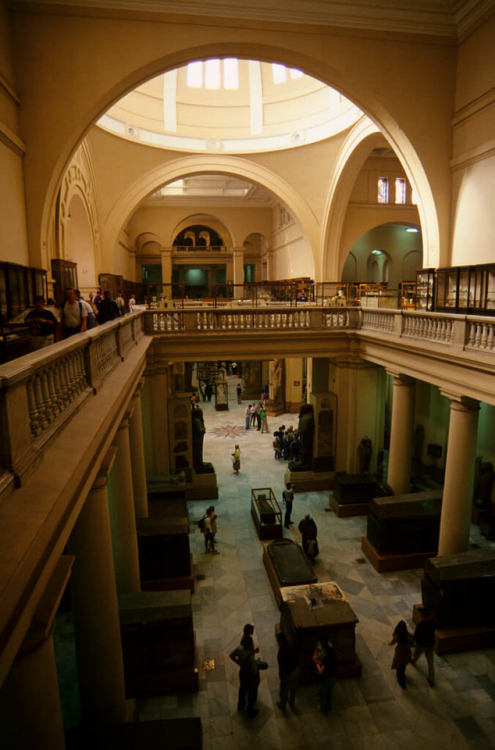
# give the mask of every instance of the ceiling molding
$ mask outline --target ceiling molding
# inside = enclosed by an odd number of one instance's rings
[[[419,34],[459,39],[465,36],[495,8],[495,0],[417,0],[413,3],[409,0],[396,0],[379,4],[373,0],[251,0],[249,4],[242,0],[185,0],[65,0],[61,2],[50,0],[11,0],[9,5],[12,9],[45,10],[64,13],[101,10],[117,13],[136,13],[160,15],[191,16],[280,23],[312,25],[387,32]]]

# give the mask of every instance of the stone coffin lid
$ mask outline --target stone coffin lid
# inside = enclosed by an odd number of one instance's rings
[[[172,591],[148,592],[143,592],[120,594],[118,598],[119,606],[119,614],[121,626],[166,621],[187,619],[192,617],[191,593],[187,590],[170,590]]]
[[[387,519],[391,518],[398,519],[435,517],[440,516],[442,500],[442,490],[430,490],[426,491],[392,496],[375,498],[371,501],[369,513],[379,519]]]
[[[301,547],[290,540],[277,540],[268,545],[267,550],[276,572],[281,586],[295,585],[315,582],[317,579],[312,568]]]
[[[443,582],[487,578],[495,578],[495,550],[485,549],[471,550],[453,555],[431,558],[427,560],[425,567],[425,572],[431,580],[438,584]]]

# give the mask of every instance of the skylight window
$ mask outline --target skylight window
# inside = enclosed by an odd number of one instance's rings
[[[194,88],[201,88],[203,84],[203,64],[200,60],[195,62],[190,62],[187,66],[186,78],[187,86]]]
[[[188,87],[195,88],[200,88],[204,87],[211,90],[223,88],[231,90],[239,88],[239,61],[235,58],[227,58],[223,60],[217,59],[213,59],[205,61],[196,61],[188,64],[186,68],[186,83]]]
[[[284,65],[280,64],[272,63],[272,70],[273,82],[276,84],[283,83],[287,81],[287,70]]]
[[[293,68],[287,69],[285,65],[274,63],[272,63],[272,74],[274,84],[286,83],[289,76],[291,80],[295,80],[304,76],[304,73],[301,71]]]
[[[219,89],[220,87],[221,80],[220,63],[220,59],[213,59],[205,61],[205,87],[208,89]]]
[[[223,73],[224,77],[223,80],[225,89],[239,89],[239,71],[238,60],[234,58],[228,58],[223,61]]]

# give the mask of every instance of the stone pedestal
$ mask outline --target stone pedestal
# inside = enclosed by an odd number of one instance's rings
[[[314,428],[313,455],[312,468],[314,472],[333,472],[335,468],[336,424],[337,400],[335,395],[328,392],[311,393],[310,402],[313,406],[315,427]]]
[[[450,417],[441,520],[438,556],[460,553],[468,550],[472,507],[473,485],[478,421],[479,403],[470,399],[451,396]]]
[[[218,498],[218,489],[216,473],[200,474],[196,474],[194,473],[191,481],[186,484],[186,496],[187,500],[213,500]]]
[[[328,490],[332,488],[335,475],[335,472],[318,472],[310,471],[294,472],[287,470],[284,475],[284,480],[285,484],[292,483],[294,487],[295,492],[306,492],[322,490]]]

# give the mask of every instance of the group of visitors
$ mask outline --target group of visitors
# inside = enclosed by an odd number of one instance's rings
[[[250,404],[246,407],[245,414],[245,429],[248,430],[252,428],[263,433],[268,433],[268,424],[266,410],[264,405],[260,400],[259,402]]]
[[[255,647],[253,638],[254,626],[248,623],[244,627],[240,643],[229,655],[231,660],[239,666],[238,712],[243,712],[246,707],[246,716],[251,719],[259,713],[256,704],[260,677],[259,672],[268,668],[268,664],[257,656],[259,649]],[[285,633],[282,631],[277,634],[278,650],[277,657],[280,685],[277,705],[285,716],[287,704],[296,713],[296,693],[300,677],[300,646],[298,642],[290,642]],[[328,640],[320,640],[315,645],[312,658],[315,670],[321,712],[326,713],[332,710],[332,693],[335,682],[336,658],[333,646]]]
[[[34,307],[25,317],[24,321],[29,326],[32,350],[37,350],[45,347],[61,339],[65,339],[117,318],[126,313],[126,303],[120,291],[114,301],[109,291],[105,291],[102,296],[100,288],[87,300],[83,298],[79,290],[70,287],[65,289],[65,299],[61,308],[57,308],[53,299],[48,299],[48,307],[45,306],[45,298],[41,295],[36,296],[34,300]],[[131,313],[136,303],[133,294],[128,302]]]
[[[281,425],[273,434],[274,440],[273,439],[274,458],[277,460],[294,461],[298,461],[300,452],[300,441],[298,431],[292,426],[290,426],[286,429],[285,425]]]
[[[414,664],[424,652],[428,666],[428,683],[432,688],[435,684],[434,663],[435,622],[429,610],[425,607],[419,607],[420,620],[417,624],[413,636],[409,633],[406,622],[402,620],[398,623],[393,633],[393,638],[389,645],[395,645],[395,650],[391,668],[396,670],[397,681],[402,688],[406,689],[405,669],[408,663]],[[414,655],[411,651],[414,646]]]

